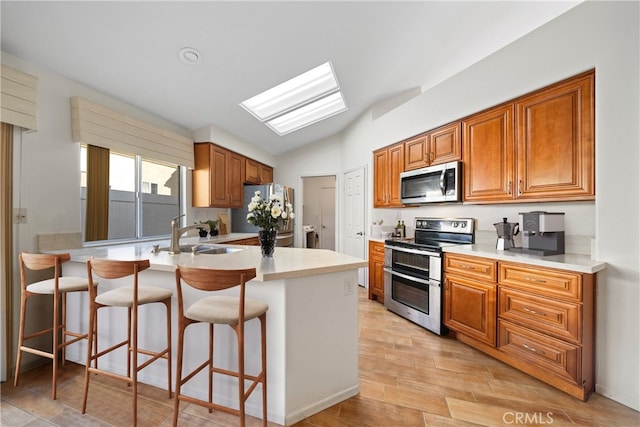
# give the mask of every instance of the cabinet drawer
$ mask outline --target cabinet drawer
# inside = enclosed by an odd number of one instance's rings
[[[444,270],[448,273],[457,273],[466,277],[473,278],[485,281],[495,282],[497,277],[496,272],[496,261],[491,259],[451,254],[445,254],[445,263]]]
[[[579,384],[579,378],[581,354],[581,348],[577,346],[536,332],[516,325],[506,321],[498,320],[498,348],[505,353],[515,356],[527,362],[566,380]]]
[[[577,344],[581,343],[581,333],[582,305],[574,303],[552,300],[500,287],[498,298],[498,311],[500,318],[529,327],[546,334],[550,334],[558,338],[569,340]]]
[[[384,244],[376,242],[370,241],[369,244],[369,257],[372,258],[379,260],[384,261]]]
[[[526,265],[499,262],[499,284],[506,286],[529,291],[540,295],[544,295],[554,297],[558,297],[575,301],[582,302],[582,278],[581,274],[560,270],[533,267]]]

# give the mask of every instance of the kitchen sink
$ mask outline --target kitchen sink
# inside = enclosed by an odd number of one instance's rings
[[[186,253],[209,254],[224,254],[236,252],[242,250],[242,248],[233,248],[221,246],[200,244],[201,245],[181,245],[179,248],[180,252]],[[167,247],[163,247],[158,250],[167,251],[171,248]]]

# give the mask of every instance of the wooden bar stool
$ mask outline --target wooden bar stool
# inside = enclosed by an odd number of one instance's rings
[[[266,313],[269,307],[262,301],[245,298],[245,283],[256,276],[256,268],[237,270],[220,270],[195,268],[178,266],[176,272],[176,281],[178,300],[179,335],[178,340],[176,388],[174,406],[173,427],[177,425],[180,400],[207,407],[211,413],[214,409],[240,416],[240,426],[245,427],[245,402],[259,383],[262,383],[263,425],[267,425],[266,343]],[[209,323],[209,350],[208,359],[186,376],[182,375],[185,330],[190,324]],[[227,324],[235,331],[237,339],[238,373],[213,366],[214,324]],[[260,319],[261,343],[261,372],[256,375],[246,374],[244,364],[244,323],[255,318]],[[213,403],[213,373],[228,375],[238,378],[238,388],[239,410]],[[209,402],[181,394],[181,386],[205,368],[208,368],[209,386]],[[211,291],[212,295],[201,299],[185,309],[182,285],[183,281],[189,286],[202,291]],[[239,297],[215,295],[215,291],[220,291],[239,286]],[[247,389],[244,381],[252,381]]]
[[[69,292],[89,291],[89,282],[87,278],[77,277],[63,277],[61,273],[61,264],[70,260],[70,253],[50,254],[33,254],[24,252],[19,255],[21,282],[21,300],[18,345],[14,382],[14,386],[18,385],[22,353],[25,352],[52,359],[53,363],[52,384],[52,399],[56,400],[57,386],[58,360],[58,352],[61,353],[62,365],[66,360],[65,351],[66,347],[82,339],[86,339],[89,335],[66,330],[66,297]],[[40,330],[25,336],[27,300],[35,295],[53,295],[53,323],[52,327]],[[52,333],[52,350],[49,352],[25,345],[25,341],[44,335]],[[43,270],[54,268],[54,277],[27,285],[27,270]],[[72,337],[71,341],[66,339]]]
[[[168,382],[167,391],[171,399],[171,303],[172,291],[156,287],[139,285],[138,273],[150,267],[149,259],[142,260],[124,261],[101,259],[92,259],[87,262],[89,284],[94,285],[94,275],[106,279],[117,279],[133,276],[133,284],[115,288],[101,294],[97,294],[97,287],[93,286],[90,289],[89,338],[96,334],[95,344],[88,346],[82,407],[82,414],[86,412],[90,373],[99,374],[125,381],[132,386],[132,395],[133,426],[137,426],[137,384],[138,372],[158,360],[163,359],[167,360]],[[139,306],[153,303],[161,303],[165,305],[167,318],[167,347],[159,351],[146,350],[138,347],[139,317]],[[120,342],[106,349],[98,351],[97,330],[96,326],[98,310],[107,307],[126,307],[128,312],[127,323],[127,338]],[[127,347],[127,372],[126,376],[103,370],[97,368],[97,362],[99,358],[121,347]],[[140,364],[139,355],[148,356],[147,360]]]

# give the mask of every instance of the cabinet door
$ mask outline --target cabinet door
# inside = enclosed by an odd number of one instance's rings
[[[495,347],[496,343],[496,284],[478,282],[446,273],[445,278],[445,297],[444,320],[445,325],[453,330],[469,336]]]
[[[422,135],[405,142],[404,147],[405,160],[404,169],[405,171],[419,169],[429,165],[429,146],[427,138],[427,135]]]
[[[388,191],[387,193],[389,171],[388,167],[389,159],[388,150],[384,149],[382,150],[374,151],[374,158],[373,162],[374,168],[374,181],[373,196],[374,208],[379,207],[388,207]]]
[[[238,154],[229,151],[228,158],[227,177],[228,207],[242,207],[244,202],[243,189],[244,165],[245,167],[244,157]]]
[[[594,108],[593,97],[594,73],[590,73],[537,92],[516,102],[517,120],[518,178],[517,199],[554,200],[594,200]]]
[[[260,183],[262,184],[269,183],[273,183],[273,168],[269,166],[262,164],[260,166]]]
[[[461,160],[461,126],[460,122],[456,122],[456,123],[444,126],[429,133],[429,164],[434,165],[448,162]]]
[[[257,161],[247,158],[245,160],[245,173],[244,182],[251,184],[261,184],[261,174],[260,176],[261,168],[260,170],[261,165]]]
[[[369,299],[377,300],[383,303],[384,301],[384,244],[382,243],[370,241],[369,244]]]
[[[463,175],[464,187],[464,201],[483,202],[493,202],[513,199],[514,161],[514,142],[513,103],[488,110],[470,117],[463,121],[463,151],[464,171]]]
[[[228,162],[229,152],[216,146],[212,146],[211,153],[210,168],[212,169],[211,176],[211,185],[210,206],[217,207],[228,207],[228,195],[227,186]]]
[[[396,207],[404,206],[401,201],[400,175],[404,170],[404,144],[399,144],[389,149],[389,161],[390,161],[388,182],[389,184],[388,190],[389,194],[389,206]]]

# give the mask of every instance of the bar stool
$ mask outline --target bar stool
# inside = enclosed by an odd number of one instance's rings
[[[62,276],[61,264],[70,260],[70,253],[50,254],[35,254],[22,252],[19,257],[21,280],[21,300],[17,357],[14,381],[14,386],[18,385],[22,353],[25,352],[52,359],[53,363],[52,384],[52,399],[56,400],[57,386],[58,360],[58,352],[60,352],[63,366],[66,358],[65,353],[66,347],[82,339],[86,339],[89,335],[66,330],[66,297],[68,293],[88,291],[89,287],[89,282],[87,278]],[[53,295],[53,327],[43,329],[25,336],[27,300],[35,295]],[[49,352],[25,345],[25,341],[44,335],[52,332],[52,350]],[[27,285],[27,270],[43,270],[54,268],[54,278],[43,280]],[[67,337],[74,337],[68,341]]]
[[[178,266],[176,270],[176,281],[178,300],[179,337],[178,342],[176,388],[174,406],[173,427],[177,426],[180,400],[209,408],[209,413],[214,409],[240,416],[240,426],[245,427],[245,402],[259,383],[262,383],[263,425],[267,425],[266,343],[266,313],[269,307],[262,301],[245,298],[245,283],[256,276],[256,268],[235,270],[206,269]],[[209,323],[209,350],[208,359],[186,376],[182,375],[185,330],[190,325],[196,323]],[[237,339],[238,373],[213,366],[214,324],[227,324],[235,331]],[[261,372],[256,375],[246,374],[244,364],[244,323],[255,318],[260,319],[261,345]],[[238,387],[239,409],[230,408],[213,402],[213,373],[222,374],[238,378]],[[209,402],[181,394],[181,386],[205,368],[208,368],[209,386]],[[199,300],[185,309],[182,285],[183,280],[190,287],[203,291],[210,291],[212,295]],[[219,291],[239,286],[239,297],[215,295],[215,291]],[[245,380],[252,381],[247,389]]]
[[[168,375],[168,394],[171,399],[171,303],[172,291],[152,286],[140,286],[138,278],[140,272],[150,267],[149,259],[141,260],[125,261],[102,259],[92,259],[87,262],[89,284],[94,284],[94,275],[106,279],[118,279],[133,276],[133,285],[127,285],[118,287],[98,295],[96,286],[90,287],[89,339],[96,335],[95,344],[88,346],[82,407],[82,414],[86,411],[90,374],[100,374],[112,378],[125,381],[132,386],[132,398],[133,426],[137,426],[137,386],[138,372],[157,360],[166,359]],[[154,303],[161,303],[165,305],[167,318],[167,347],[159,351],[146,350],[138,347],[139,317],[139,306],[146,305]],[[126,307],[128,312],[127,321],[127,338],[120,342],[98,352],[97,339],[98,332],[96,326],[98,310],[106,307]],[[97,362],[99,358],[121,347],[127,347],[127,372],[126,376],[118,374],[97,368]],[[142,364],[138,359],[139,355],[149,356]]]

